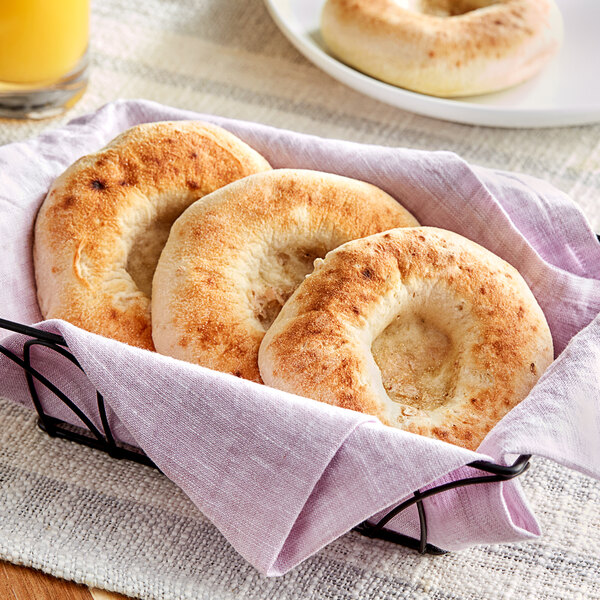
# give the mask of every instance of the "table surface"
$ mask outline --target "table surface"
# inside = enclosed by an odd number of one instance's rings
[[[127,600],[126,596],[94,588],[91,588],[53,577],[39,571],[0,561],[0,597],[4,600]]]

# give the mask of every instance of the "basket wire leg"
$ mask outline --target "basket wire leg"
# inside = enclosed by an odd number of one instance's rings
[[[43,340],[29,340],[24,343],[24,352],[23,352],[25,368],[25,373],[30,393],[39,417],[44,429],[52,436],[56,435],[56,430],[53,422],[47,416],[42,406],[35,386],[34,377],[57,396],[65,404],[69,407],[99,441],[105,441],[105,437],[79,407],[73,402],[60,390],[53,384],[33,368],[31,364],[31,347],[35,345],[39,345],[50,348],[67,358],[77,366],[81,368],[75,358],[65,349],[50,342]]]
[[[80,419],[88,428],[97,439],[105,444],[106,450],[112,457],[119,458],[123,455],[114,438],[108,419],[104,398],[100,392],[96,390],[98,411],[102,425],[103,433],[95,427],[89,418],[73,403],[65,397],[61,399]],[[66,358],[84,372],[78,361],[67,349],[45,340],[28,340],[24,345],[24,358],[27,365],[31,368],[31,346],[38,345],[50,348]],[[48,418],[41,405],[35,386],[34,380],[30,372],[26,371],[26,377],[30,393],[44,429],[51,435],[56,435],[56,428],[53,420]]]
[[[425,554],[427,546],[427,536],[428,532],[427,527],[427,522],[425,510],[423,501],[421,499],[421,495],[418,490],[413,494],[417,499],[416,505],[418,510],[420,529],[419,547],[418,549],[420,554]]]

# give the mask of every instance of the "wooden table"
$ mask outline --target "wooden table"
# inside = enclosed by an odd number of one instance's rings
[[[0,599],[5,600],[128,600],[125,596],[88,587],[52,577],[39,571],[0,561]]]

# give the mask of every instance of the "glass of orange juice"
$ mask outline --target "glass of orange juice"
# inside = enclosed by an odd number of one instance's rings
[[[87,54],[89,30],[89,0],[0,0],[0,117],[41,118],[57,115],[74,104],[84,92],[87,84]]]

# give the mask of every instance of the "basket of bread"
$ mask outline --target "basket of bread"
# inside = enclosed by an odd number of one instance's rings
[[[5,333],[0,360],[2,395],[28,405],[32,386],[45,415],[78,426],[82,420],[55,392],[61,389],[94,426],[109,431],[111,440],[138,448],[190,497],[246,559],[265,574],[282,574],[334,539],[361,523],[384,523],[386,531],[454,551],[475,544],[531,539],[541,532],[515,475],[523,470],[528,455],[546,456],[597,478],[600,424],[598,341],[600,337],[600,246],[580,210],[555,188],[530,178],[470,166],[454,154],[353,144],[168,108],[145,101],[117,102],[34,140],[0,148],[3,173],[1,318],[33,327],[68,347],[71,359],[42,344],[23,352],[23,335]],[[458,485],[482,465],[496,465],[496,478],[467,488]],[[22,371],[25,358],[38,382],[37,387]],[[522,455],[517,470],[508,469],[516,455]],[[54,389],[41,385],[38,375],[52,382]]]

